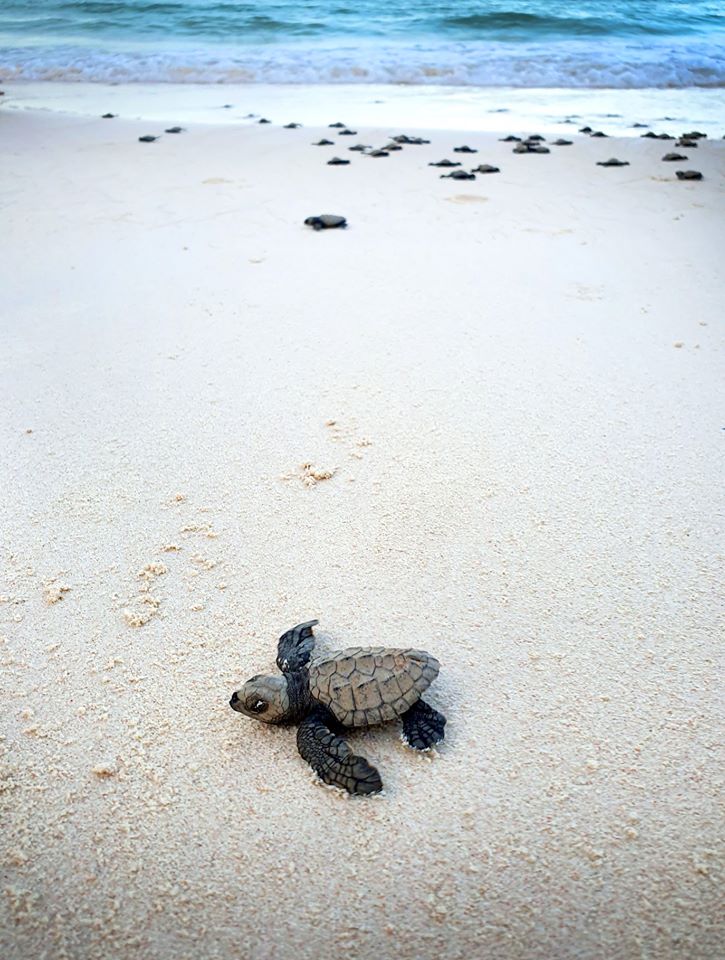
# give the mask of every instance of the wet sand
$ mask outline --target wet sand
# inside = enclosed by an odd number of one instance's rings
[[[164,123],[3,111],[2,129],[2,501],[0,848],[0,952],[5,958],[317,960],[324,956],[379,960],[711,959],[722,950],[721,727],[715,680],[722,621],[722,271],[725,141],[700,143],[683,165],[660,161],[673,142],[579,137],[548,155],[517,155],[493,133],[354,127],[360,136],[340,139],[328,127],[233,126],[195,125],[148,145],[136,138],[162,132]],[[435,756],[415,755],[386,727],[350,739],[381,770],[386,792],[370,801],[319,788],[295,749],[294,730],[265,728],[230,711],[226,700],[245,678],[273,667],[276,637],[287,627],[317,616],[320,649],[372,644],[424,647],[443,664],[428,699],[448,716],[447,739]],[[444,157],[497,165],[501,172],[457,184],[427,165]],[[432,140],[377,160],[346,151],[356,141],[379,146],[401,131]],[[349,229],[315,233],[302,220],[320,212],[346,215]],[[701,169],[703,182],[677,182],[675,169]],[[615,170],[596,166],[613,155],[631,164]],[[468,159],[451,151],[464,142],[480,151]],[[333,153],[353,160],[346,168],[325,165]]]

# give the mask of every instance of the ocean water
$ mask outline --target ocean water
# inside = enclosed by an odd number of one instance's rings
[[[443,86],[614,88],[725,87],[725,1],[692,0],[396,0],[94,0],[0,0],[0,80],[49,80],[110,82],[424,84]]]

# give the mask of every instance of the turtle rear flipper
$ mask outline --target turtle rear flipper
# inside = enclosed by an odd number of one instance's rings
[[[336,725],[333,717],[323,708],[316,708],[299,724],[297,735],[297,744],[300,754],[325,783],[347,790],[351,794],[368,795],[380,792],[383,785],[378,771],[363,757],[353,754],[346,741],[332,732],[330,728]]]
[[[403,727],[403,738],[405,743],[416,750],[425,750],[444,739],[444,733],[446,718],[423,700],[419,700],[402,715]]]
[[[277,666],[284,674],[301,669],[309,660],[315,645],[315,640],[311,628],[319,623],[317,619],[297,625],[286,632],[278,640]]]

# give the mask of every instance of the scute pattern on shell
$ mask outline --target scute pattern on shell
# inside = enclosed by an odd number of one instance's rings
[[[424,651],[413,649],[394,649],[382,647],[366,648],[355,647],[342,650],[313,660],[309,669],[310,692],[313,698],[330,709],[340,723],[347,727],[369,726],[387,722],[398,718],[417,702],[439,673],[439,661]]]

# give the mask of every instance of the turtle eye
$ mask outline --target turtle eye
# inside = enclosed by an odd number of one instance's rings
[[[252,712],[256,714],[260,714],[264,712],[268,707],[268,703],[261,699],[248,704],[248,709]]]

